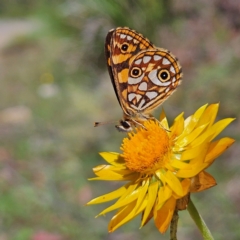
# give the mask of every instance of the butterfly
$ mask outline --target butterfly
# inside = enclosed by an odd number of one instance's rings
[[[153,118],[150,113],[167,99],[176,89],[181,82],[182,74],[182,69],[176,57],[175,57],[167,50],[155,46],[146,38],[139,33],[126,27],[119,27],[109,31],[106,37],[105,46],[105,52],[110,78],[119,103],[123,111],[123,118],[116,127],[119,131],[127,132],[131,131],[134,127],[142,126],[143,121]],[[99,123],[95,123],[96,127]]]

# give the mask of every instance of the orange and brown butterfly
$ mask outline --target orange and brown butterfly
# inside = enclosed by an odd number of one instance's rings
[[[172,55],[169,51],[155,46],[146,38],[137,32],[126,27],[119,27],[109,31],[106,37],[105,47],[105,51],[109,74],[118,100],[123,112],[123,118],[116,127],[120,131],[126,132],[131,131],[133,127],[142,126],[142,122],[152,118],[150,112],[164,102],[176,89],[181,82],[182,74],[182,69],[178,62],[177,58]],[[96,127],[100,123],[95,123]]]

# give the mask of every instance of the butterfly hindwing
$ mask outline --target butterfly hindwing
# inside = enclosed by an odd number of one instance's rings
[[[147,112],[152,110],[158,106],[168,98],[173,92],[181,82],[181,68],[178,63],[175,57],[168,51],[164,49],[158,48],[154,50],[146,50],[141,52],[137,55],[129,68],[127,96],[129,106],[139,112],[143,111]]]

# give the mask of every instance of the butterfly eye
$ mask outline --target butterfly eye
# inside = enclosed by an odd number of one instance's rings
[[[129,122],[125,120],[121,120],[120,123],[121,123],[123,127],[127,129],[131,127],[131,126]]]
[[[169,71],[165,69],[163,69],[159,71],[158,76],[158,77],[161,82],[165,82],[169,80],[171,76]]]
[[[123,45],[122,43],[121,49],[122,53],[124,53],[128,50],[129,44],[128,43],[124,43]]]
[[[134,67],[133,69],[132,67],[131,74],[130,72],[131,77],[136,78],[142,75],[142,70],[140,68],[136,67]]]
[[[124,132],[128,132],[132,130],[132,129],[130,121],[125,120],[121,120],[120,123],[120,125],[118,125],[114,126],[119,130],[117,131]]]

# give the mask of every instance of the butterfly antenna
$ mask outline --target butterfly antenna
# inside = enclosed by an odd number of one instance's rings
[[[96,122],[94,123],[94,127],[97,127],[103,125],[116,123],[118,121],[109,121],[105,122]]]

